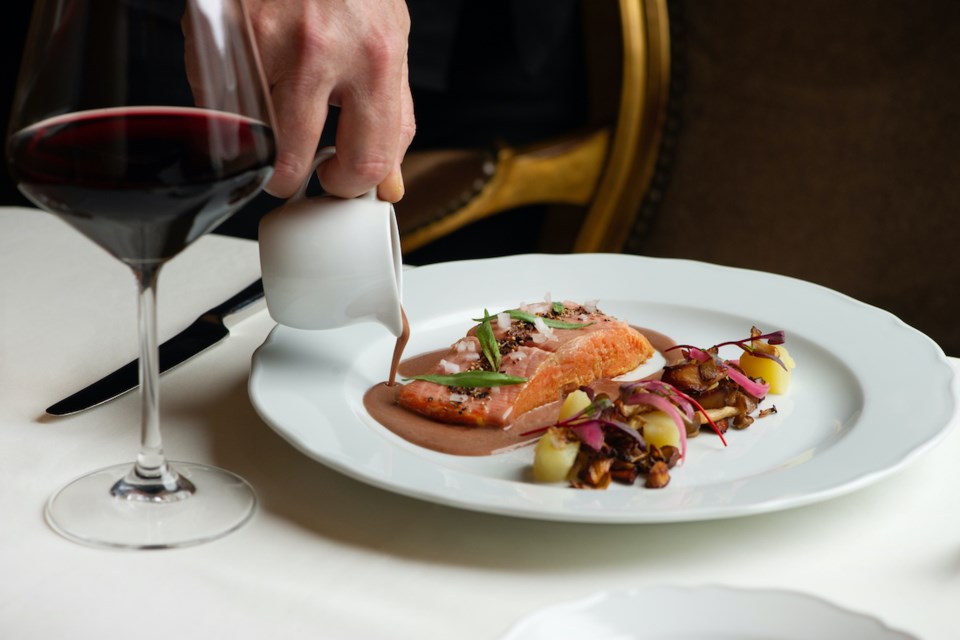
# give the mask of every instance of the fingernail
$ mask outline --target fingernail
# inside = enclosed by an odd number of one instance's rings
[[[405,190],[401,172],[395,169],[378,187],[378,197],[382,200],[393,203],[398,202],[404,196]]]

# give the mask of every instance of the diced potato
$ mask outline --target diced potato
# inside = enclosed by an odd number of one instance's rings
[[[567,420],[581,411],[591,404],[589,396],[583,390],[577,389],[570,393],[564,400],[561,406],[559,414],[559,421]]]
[[[568,439],[565,435],[565,431],[557,428],[550,428],[538,441],[534,450],[533,473],[534,479],[539,482],[560,482],[566,480],[578,455],[580,443],[575,439]]]
[[[740,366],[747,375],[756,378],[761,378],[770,385],[770,394],[783,394],[787,392],[790,383],[791,371],[796,366],[794,361],[785,347],[778,344],[775,348],[778,356],[788,368],[786,370],[774,360],[745,353],[740,356]]]
[[[680,448],[680,435],[677,425],[670,416],[661,411],[651,411],[639,415],[643,421],[642,434],[646,443],[654,445],[658,447],[669,446]]]

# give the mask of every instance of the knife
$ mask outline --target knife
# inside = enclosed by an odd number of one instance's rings
[[[262,280],[258,280],[227,300],[203,313],[188,327],[160,345],[158,363],[161,374],[179,365],[217,343],[228,335],[227,318],[233,324],[259,307],[254,304],[264,297]],[[70,415],[101,404],[139,387],[139,359],[127,364],[94,383],[49,407],[45,412],[57,416]]]

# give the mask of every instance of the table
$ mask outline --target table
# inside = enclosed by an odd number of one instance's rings
[[[90,549],[63,539],[47,528],[41,511],[47,498],[66,481],[92,469],[132,459],[138,445],[138,397],[132,393],[91,411],[64,418],[45,417],[44,407],[136,356],[134,283],[129,271],[55,217],[30,209],[4,208],[0,210],[0,614],[0,638],[233,638],[496,638],[521,617],[545,605],[575,599],[600,590],[655,585],[713,585],[787,589],[817,595],[928,640],[957,638],[960,628],[954,614],[960,590],[960,429],[951,429],[937,447],[899,473],[843,498],[782,512],[720,521],[662,525],[601,526],[539,522],[463,511],[395,495],[346,478],[300,453],[258,419],[246,392],[252,354],[275,324],[263,308],[236,326],[225,342],[163,377],[161,398],[166,452],[172,458],[217,464],[245,476],[260,494],[259,511],[244,528],[218,541],[184,549],[139,552]],[[172,335],[208,307],[228,297],[257,277],[259,269],[256,243],[208,235],[166,266],[159,282],[160,339]]]

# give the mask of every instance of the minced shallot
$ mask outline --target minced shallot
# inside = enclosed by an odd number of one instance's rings
[[[460,372],[460,367],[457,363],[452,363],[442,358],[439,362],[441,369],[444,374],[452,374]]]
[[[538,303],[532,303],[521,308],[521,310],[534,314],[544,314],[548,313],[551,309],[552,305],[548,302],[542,302]]]
[[[464,352],[477,353],[477,347],[476,343],[472,340],[461,340],[456,343],[456,351],[459,353],[466,353]]]
[[[536,329],[535,333],[531,335],[531,338],[535,343],[540,344],[556,339],[556,337],[553,331],[545,322],[541,317],[537,317],[534,322],[534,325]]]

